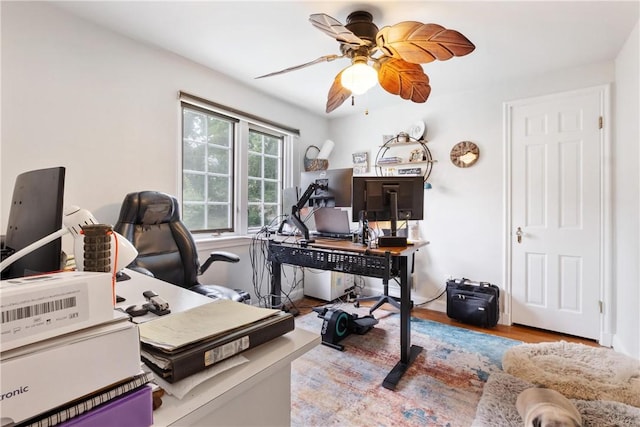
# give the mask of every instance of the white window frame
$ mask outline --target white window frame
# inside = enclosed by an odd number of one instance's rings
[[[283,209],[283,194],[285,186],[284,178],[285,174],[285,159],[284,154],[286,134],[265,129],[263,127],[255,125],[249,125],[249,134],[253,133],[265,135],[281,140],[281,144],[277,157],[270,154],[262,157],[272,158],[276,158],[278,162],[279,172],[278,182],[281,186],[278,190],[278,197],[276,203],[280,212],[276,219],[276,220],[281,219],[285,213]],[[259,227],[247,227],[249,232],[256,232],[265,227],[269,227],[278,226],[278,224],[265,224],[260,225]],[[262,177],[260,179],[264,185],[265,182],[272,182],[274,180],[264,177],[264,161],[263,163]],[[244,199],[247,204],[246,212],[248,212],[251,205],[256,203],[250,202],[248,197]],[[264,196],[261,202],[261,206],[265,206],[265,203],[270,204],[272,202],[264,202]],[[247,158],[249,154],[248,146],[247,149]],[[249,181],[248,173],[247,176],[247,185]],[[248,144],[248,137],[247,139],[247,146]],[[249,163],[247,160],[247,167]]]
[[[234,189],[233,193],[235,210],[233,227],[234,231],[217,233],[196,231],[192,232],[196,241],[219,240],[251,235],[258,231],[249,229],[248,224],[248,142],[250,129],[280,137],[283,141],[282,154],[282,187],[280,193],[280,204],[282,208],[282,194],[284,189],[293,185],[293,145],[300,132],[250,115],[245,115],[231,108],[227,109],[215,103],[206,101],[201,98],[181,92],[179,97],[180,127],[178,170],[178,189],[179,199],[182,205],[182,183],[183,179],[182,144],[182,125],[183,103],[221,115],[239,120],[235,127],[234,144]],[[283,215],[287,213],[284,209],[281,213]]]

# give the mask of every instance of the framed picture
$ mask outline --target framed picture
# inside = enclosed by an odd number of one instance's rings
[[[357,152],[352,154],[353,163],[355,164],[366,163],[368,162],[368,152]]]
[[[353,166],[353,173],[356,175],[360,175],[368,173],[369,166],[368,161],[369,156],[367,152],[357,152],[352,154]]]
[[[422,148],[418,148],[411,151],[409,159],[410,162],[418,162],[423,160],[424,156],[424,152]]]

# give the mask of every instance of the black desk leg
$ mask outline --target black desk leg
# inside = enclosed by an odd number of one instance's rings
[[[400,327],[401,331],[400,344],[400,360],[394,367],[386,377],[383,382],[383,387],[394,390],[403,375],[423,349],[421,346],[411,345],[410,326],[411,304],[411,280],[408,265],[408,260],[406,256],[399,257],[400,269],[401,306],[400,313]]]
[[[281,297],[281,263],[276,261],[272,261],[271,264],[272,269],[271,274],[271,308],[282,308]]]

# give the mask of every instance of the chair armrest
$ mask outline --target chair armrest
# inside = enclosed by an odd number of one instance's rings
[[[129,265],[127,268],[131,270],[135,271],[148,276],[151,277],[155,277],[153,273],[149,270],[143,267],[133,265]]]
[[[203,274],[210,266],[214,261],[222,261],[235,263],[239,262],[240,258],[238,255],[229,252],[223,251],[215,251],[210,254],[208,259],[205,262],[200,268],[200,274]]]
[[[198,284],[188,289],[189,290],[206,296],[215,299],[225,299],[250,304],[250,296],[247,292],[236,289],[232,289],[217,285],[206,285]]]

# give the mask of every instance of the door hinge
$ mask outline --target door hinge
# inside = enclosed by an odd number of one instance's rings
[[[604,310],[603,309],[603,301],[598,301],[600,314],[602,314]]]
[[[603,129],[603,120],[604,122],[603,116],[600,116],[599,119],[598,123],[599,129]]]

